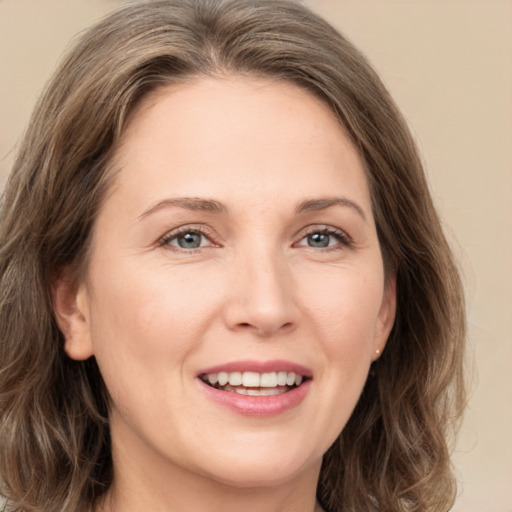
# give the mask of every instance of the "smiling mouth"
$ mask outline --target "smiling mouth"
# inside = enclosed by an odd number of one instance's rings
[[[200,379],[209,386],[222,391],[231,392],[243,395],[256,396],[266,396],[283,394],[292,390],[298,387],[309,378],[293,372],[280,371],[263,373],[253,372],[223,372],[203,374],[199,375]]]

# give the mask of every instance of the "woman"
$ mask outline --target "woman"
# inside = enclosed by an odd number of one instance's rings
[[[134,4],[115,13],[85,33],[55,75],[35,111],[4,195],[1,217],[0,474],[8,511],[240,510],[293,511],[439,511],[450,509],[455,492],[446,440],[461,413],[464,396],[462,361],[465,321],[460,279],[434,209],[412,138],[383,85],[359,52],[329,25],[293,0],[171,0]]]

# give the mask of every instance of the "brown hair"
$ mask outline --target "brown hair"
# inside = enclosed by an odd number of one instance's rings
[[[91,227],[112,175],[107,166],[132,110],[153,89],[200,75],[250,74],[293,82],[324,99],[340,119],[365,162],[379,238],[388,272],[396,272],[398,300],[396,321],[382,357],[373,368],[354,413],[338,439],[325,454],[318,487],[318,499],[327,510],[350,512],[449,511],[455,491],[447,440],[465,403],[462,364],[465,324],[462,284],[432,202],[415,145],[406,125],[382,83],[361,54],[329,24],[293,0],[168,0],[132,4],[118,11],[85,33],[60,67],[36,107],[2,200],[0,227],[0,492],[7,498],[7,508],[19,511],[87,511],[112,481],[107,394],[94,358],[83,362],[70,360],[63,351],[63,338],[53,317],[49,286],[61,268],[72,266],[79,271],[86,263]]]

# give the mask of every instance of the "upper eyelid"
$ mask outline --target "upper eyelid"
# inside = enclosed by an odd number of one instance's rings
[[[169,230],[157,240],[157,245],[162,245],[181,234],[189,232],[196,232],[201,234],[210,240],[214,244],[219,245],[218,236],[213,228],[204,224],[185,224]],[[337,235],[344,239],[348,243],[352,243],[352,238],[345,230],[328,224],[312,224],[299,229],[294,236],[294,244],[311,234],[317,232],[322,232],[334,235]]]
[[[351,249],[355,247],[353,239],[342,229],[327,225],[319,225],[315,226],[311,226],[296,237],[295,242],[293,242],[292,247],[304,249],[305,248],[318,252],[327,253],[327,252]],[[323,247],[315,247],[303,244],[301,242],[310,235],[315,233],[321,233],[326,234],[331,237],[335,237],[337,240],[336,244]]]
[[[174,238],[182,234],[189,232],[194,232],[199,233],[204,236],[208,239],[214,244],[218,244],[215,234],[214,230],[208,226],[197,224],[186,224],[169,230],[157,240],[157,245],[163,245]]]
[[[338,235],[344,238],[348,241],[352,241],[352,237],[344,230],[340,228],[331,225],[321,224],[314,224],[305,227],[298,231],[295,237],[301,239],[306,236],[312,233],[319,232],[323,232]]]

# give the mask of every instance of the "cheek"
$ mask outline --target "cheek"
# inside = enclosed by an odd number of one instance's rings
[[[181,278],[179,272],[173,272],[171,281],[168,270],[162,269],[145,272],[135,270],[111,266],[108,274],[101,273],[99,268],[95,276],[96,286],[91,307],[91,329],[94,352],[107,386],[113,396],[126,390],[137,388],[135,396],[151,401],[154,396],[154,389],[165,387],[174,387],[180,384],[179,380],[186,369],[183,365],[191,354],[199,345],[208,326],[216,317],[215,296],[211,287],[204,285],[198,289],[200,280],[191,279],[189,275]]]
[[[374,272],[350,271],[331,272],[329,278],[322,281],[318,279],[303,288],[303,295],[308,297],[308,312],[313,320],[315,329],[319,337],[323,341],[325,350],[329,355],[345,360],[354,358],[367,357],[373,349],[374,336],[383,295],[383,277],[376,266]]]
[[[118,265],[115,271],[95,277],[96,288],[91,310],[91,324],[94,353],[107,388],[111,396],[113,409],[117,410],[126,423],[141,429],[141,420],[147,415],[155,421],[164,421],[159,413],[163,402],[183,390],[191,354],[199,347],[204,332],[212,315],[212,298],[205,289],[198,292],[196,283],[186,279],[182,280],[175,274],[173,280],[168,279],[165,271],[142,272],[140,267],[136,273],[133,268],[127,269]],[[180,403],[178,402],[172,410],[177,413]]]
[[[318,432],[326,432],[325,437],[329,446],[339,434],[346,424],[356,405],[367,379],[370,366],[374,356],[374,345],[375,333],[383,292],[383,285],[378,271],[371,275],[371,273],[346,272],[332,275],[330,280],[326,280],[324,291],[310,294],[311,307],[308,312],[312,320],[312,330],[317,340],[317,355],[321,359],[320,372],[317,376],[319,387],[322,391],[322,400],[327,404],[328,414],[318,417]]]

